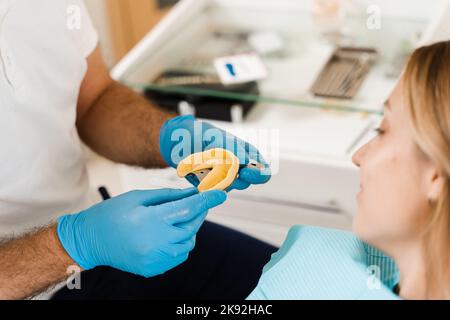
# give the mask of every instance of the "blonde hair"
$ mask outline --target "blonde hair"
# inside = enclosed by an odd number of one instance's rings
[[[450,298],[450,40],[417,49],[410,58],[403,77],[409,120],[411,121],[416,143],[419,148],[439,169],[444,181],[443,189],[441,195],[437,201],[430,202],[432,213],[427,227],[424,231],[425,246],[424,250],[427,267],[427,277],[428,291],[438,292],[446,298]]]

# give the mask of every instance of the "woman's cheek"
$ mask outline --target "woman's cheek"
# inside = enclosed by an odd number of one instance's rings
[[[361,172],[362,180],[362,192],[357,196],[358,206],[358,212],[354,222],[354,231],[358,233],[365,238],[376,238],[386,232],[391,228],[395,218],[393,214],[396,209],[397,201],[394,190],[398,188],[396,181],[396,175],[397,157],[386,152],[376,152],[378,153],[367,154],[366,163]]]

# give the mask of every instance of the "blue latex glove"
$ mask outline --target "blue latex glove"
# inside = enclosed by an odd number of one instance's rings
[[[244,141],[229,133],[215,127],[209,123],[196,120],[193,116],[180,116],[167,121],[162,127],[160,133],[160,148],[161,154],[168,165],[174,168],[185,158],[191,154],[204,151],[215,148],[221,148],[229,150],[235,154],[239,160],[241,167],[238,177],[227,191],[230,191],[234,189],[241,190],[248,188],[251,184],[262,184],[268,182],[271,176],[270,169],[268,165],[257,149],[249,143]],[[256,162],[264,166],[264,170],[245,167],[252,162]],[[196,176],[188,176],[187,180],[197,187],[199,182]]]
[[[199,194],[195,188],[181,190],[173,189],[166,189],[143,191],[133,191],[106,201],[78,214],[64,216],[58,219],[57,232],[61,243],[71,258],[86,271],[98,266],[109,266],[124,271],[147,277],[161,274],[184,262],[195,245],[195,237],[207,214],[208,210],[223,203],[226,199],[226,193],[219,191],[213,191]]]

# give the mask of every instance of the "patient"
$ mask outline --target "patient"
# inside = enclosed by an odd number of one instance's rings
[[[134,275],[122,273],[110,268],[103,268],[85,273],[82,277],[95,279],[92,286],[85,286],[80,290],[61,289],[54,299],[108,298],[207,299],[244,299],[250,294],[249,299],[446,299],[450,298],[450,42],[443,42],[419,49],[413,54],[400,81],[385,105],[385,117],[376,137],[354,155],[353,161],[361,170],[361,191],[357,197],[359,211],[354,222],[354,233],[328,229],[300,226],[292,228],[282,248],[272,255],[270,262],[266,264],[275,248],[235,231],[207,222],[209,228],[202,228],[197,237],[197,245],[187,262],[161,276],[144,280]],[[259,271],[265,265],[262,277]]]
[[[450,42],[446,41],[418,49],[413,54],[401,79],[386,103],[384,118],[376,137],[354,154],[353,161],[361,170],[361,190],[357,196],[358,212],[353,224],[354,234],[320,228],[296,227],[292,229],[284,245],[268,264],[257,288],[249,298],[255,299],[340,298],[357,299],[361,298],[450,299]],[[375,290],[370,279],[370,267],[376,265],[382,285]],[[384,257],[376,248],[393,258]]]

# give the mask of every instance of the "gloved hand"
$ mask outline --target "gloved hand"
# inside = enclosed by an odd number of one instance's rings
[[[110,266],[120,270],[147,277],[161,274],[184,262],[195,245],[195,237],[207,214],[207,210],[221,204],[226,200],[226,193],[219,191],[213,191],[200,194],[194,188],[181,190],[166,189],[143,191],[133,191],[106,201],[78,214],[64,216],[58,219],[57,232],[61,243],[71,258],[81,267],[86,270],[99,266]]]
[[[234,189],[241,190],[248,188],[251,184],[262,184],[268,182],[271,176],[270,168],[258,150],[252,145],[223,130],[219,129],[208,123],[196,120],[193,116],[180,116],[167,121],[162,127],[160,131],[160,148],[161,154],[168,165],[174,168],[185,158],[191,154],[215,148],[221,148],[226,149],[234,153],[239,160],[241,167],[238,177],[227,191],[230,191]],[[245,167],[250,163],[257,162],[265,167],[262,169]],[[187,178],[194,186],[198,186],[199,182],[196,176],[188,176]]]

